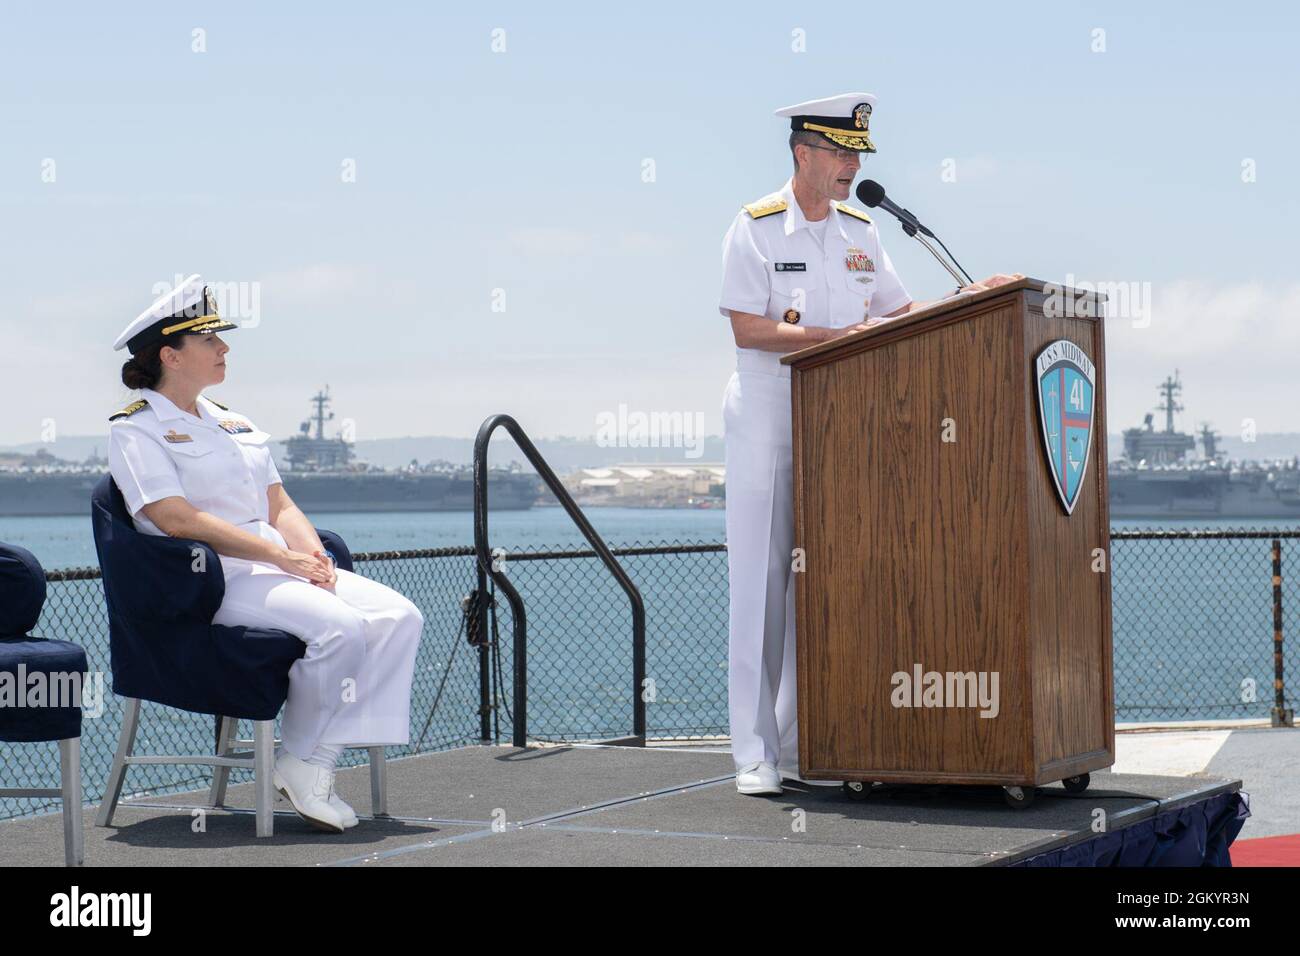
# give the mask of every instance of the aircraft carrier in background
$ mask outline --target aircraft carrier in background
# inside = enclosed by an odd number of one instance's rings
[[[1174,413],[1184,409],[1177,399],[1183,388],[1176,372],[1158,386],[1162,399],[1156,410],[1165,412],[1165,430],[1154,430],[1154,413],[1146,414],[1144,425],[1123,431],[1123,458],[1111,461],[1108,470],[1110,519],[1151,519],[1238,518],[1247,519],[1300,518],[1300,462],[1295,458],[1272,461],[1231,461],[1218,449],[1218,435],[1206,424],[1198,430],[1204,457],[1188,458],[1197,446],[1194,436],[1174,430]]]
[[[414,461],[403,469],[383,469],[356,462],[352,443],[342,436],[327,438],[323,426],[335,416],[327,410],[331,400],[327,388],[312,397],[313,415],[300,425],[300,433],[285,440],[284,464],[279,468],[288,494],[308,514],[359,512],[470,511],[473,507],[473,476],[471,467],[438,460],[421,466]],[[0,516],[88,515],[91,490],[107,469],[107,460],[95,457],[78,464],[62,461],[42,450],[0,468]],[[519,510],[531,508],[543,489],[539,477],[514,466],[489,469],[492,509]]]
[[[1123,456],[1108,464],[1111,519],[1300,519],[1300,463],[1295,458],[1270,461],[1230,461],[1218,447],[1218,435],[1206,424],[1198,432],[1204,456],[1196,457],[1197,437],[1175,430],[1174,419],[1182,386],[1176,374],[1159,385],[1161,401],[1156,410],[1164,413],[1164,430],[1155,430],[1155,414],[1147,414],[1143,425],[1123,431]],[[339,512],[467,511],[473,508],[472,467],[439,461],[397,469],[379,468],[355,461],[353,445],[345,436],[325,437],[325,424],[333,419],[328,388],[312,397],[312,414],[285,443],[281,473],[287,492],[309,514]],[[93,486],[107,470],[107,461],[94,456],[78,464],[59,460],[43,449],[29,455],[0,454],[0,515],[86,515]],[[544,490],[539,477],[516,466],[490,469],[492,508],[519,510],[533,507]],[[632,508],[649,506],[633,497],[622,497],[606,502]],[[720,505],[726,492],[719,474],[712,492]],[[698,507],[700,502],[684,499],[680,507]],[[655,501],[656,506],[671,506],[673,502]]]

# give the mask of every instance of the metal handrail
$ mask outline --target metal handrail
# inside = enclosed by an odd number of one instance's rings
[[[488,576],[506,596],[511,608],[514,628],[513,734],[513,746],[523,748],[527,741],[527,668],[526,613],[523,600],[506,575],[495,567],[488,541],[488,474],[487,455],[490,438],[497,428],[505,428],[627,595],[631,603],[633,623],[633,736],[612,742],[644,746],[646,733],[644,689],[645,677],[645,611],[640,592],[518,423],[510,415],[498,414],[487,418],[480,427],[475,441],[473,465],[474,497],[474,536],[477,561],[479,599],[476,609],[479,635],[488,635],[488,602],[485,598]],[[484,704],[480,709],[482,739],[489,739],[490,730],[486,704],[488,657],[488,648],[486,642],[480,644],[480,689]]]

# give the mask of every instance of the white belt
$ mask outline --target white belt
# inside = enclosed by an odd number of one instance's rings
[[[736,369],[738,373],[758,373],[786,379],[790,379],[790,366],[780,363],[780,353],[746,349],[737,349]]]

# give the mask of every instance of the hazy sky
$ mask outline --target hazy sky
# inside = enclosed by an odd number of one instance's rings
[[[721,238],[739,205],[780,187],[789,174],[788,125],[771,111],[799,100],[860,89],[879,96],[871,127],[878,150],[863,169],[937,231],[976,277],[998,270],[1125,285],[1150,300],[1148,314],[1107,323],[1110,430],[1137,423],[1156,400],[1155,384],[1177,366],[1186,384],[1187,426],[1205,419],[1232,435],[1251,417],[1263,432],[1299,429],[1300,284],[1288,221],[1297,214],[1297,13],[1284,4],[956,4],[662,3],[631,5],[486,3],[467,13],[439,4],[312,4],[293,14],[261,4],[34,4],[0,13],[0,270],[5,304],[0,313],[0,445],[36,440],[51,420],[62,435],[101,433],[126,396],[111,343],[163,283],[193,271],[257,297],[258,325],[231,332],[228,382],[211,392],[280,437],[296,429],[312,392],[328,382],[358,439],[417,434],[471,435],[489,412],[512,412],[534,436],[592,435],[601,411],[702,412],[707,433],[721,432],[721,395],[735,357],[728,324],[717,312]],[[928,299],[951,289],[946,273],[890,220],[881,235],[912,295]]]

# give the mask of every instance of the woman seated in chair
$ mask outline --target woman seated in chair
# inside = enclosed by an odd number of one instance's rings
[[[225,381],[228,346],[216,333],[238,326],[219,317],[213,296],[195,275],[132,321],[113,348],[128,347],[132,357],[122,367],[122,382],[142,397],[111,417],[109,460],[111,473],[140,532],[203,541],[221,556],[226,595],[212,623],[281,629],[303,640],[307,650],[289,671],[289,691],[282,718],[282,742],[274,766],[274,784],[304,819],[319,829],[339,833],[358,822],[354,811],[333,791],[334,769],[343,747],[408,744],[411,681],[423,625],[422,613],[405,597],[382,584],[334,567],[312,525],[286,493],[266,443],[269,437],[246,416],[200,394],[205,388]]]

